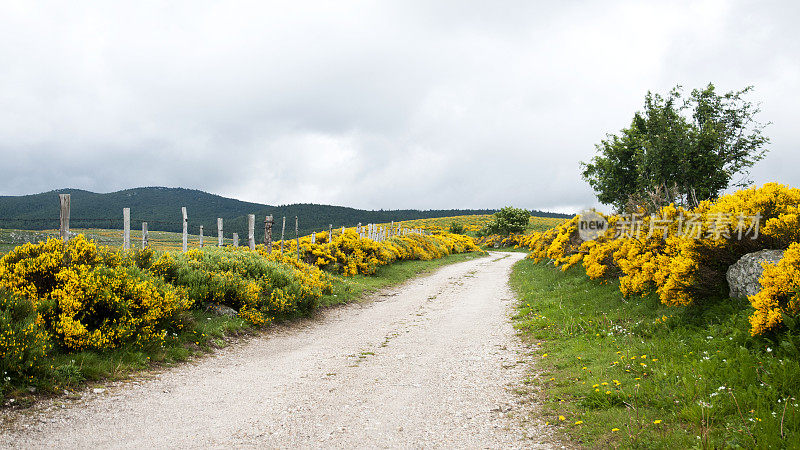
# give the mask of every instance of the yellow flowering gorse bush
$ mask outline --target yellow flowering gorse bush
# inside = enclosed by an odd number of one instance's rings
[[[791,244],[781,260],[776,264],[764,264],[764,271],[760,280],[763,289],[755,295],[748,298],[756,311],[750,318],[751,332],[754,335],[762,334],[780,327],[785,318],[794,318],[800,314],[800,243],[795,242]]]
[[[473,238],[464,235],[439,232],[428,235],[410,234],[403,236],[395,236],[382,241],[377,241],[359,236],[355,229],[345,229],[345,234],[336,234],[330,242],[326,232],[317,234],[315,243],[307,236],[300,239],[300,255],[303,262],[347,277],[359,274],[369,275],[374,273],[380,266],[403,260],[427,260],[439,258],[454,253],[480,251]],[[296,255],[296,244],[292,241],[286,241],[287,246],[285,252]],[[277,246],[273,245],[273,253],[277,253]]]
[[[113,348],[128,342],[145,343],[163,338],[167,327],[173,323],[176,314],[192,306],[185,293],[170,286],[133,266],[118,253],[96,245],[79,235],[65,244],[56,238],[37,244],[24,244],[0,259],[0,287],[28,300],[37,311],[36,325],[42,328],[60,345],[69,350]]]
[[[625,296],[640,295],[656,292],[664,304],[675,306],[688,306],[726,295],[725,270],[745,254],[762,249],[783,249],[800,240],[800,190],[775,183],[768,183],[761,187],[741,190],[713,201],[702,202],[692,211],[670,205],[663,208],[657,216],[640,216],[630,234],[620,235],[614,227],[629,219],[622,216],[607,216],[609,231],[594,241],[582,242],[578,235],[578,217],[549,230],[524,237],[519,245],[531,249],[530,257],[537,261],[546,260],[564,270],[582,262],[587,275],[593,279],[619,277],[621,291]],[[751,300],[757,311],[752,318],[753,334],[760,334],[779,323],[779,314],[793,314],[795,302],[783,301],[786,292],[766,289],[765,293]],[[772,268],[764,282],[788,286],[789,278],[781,279],[776,275],[780,269]],[[779,266],[788,270],[792,261]]]

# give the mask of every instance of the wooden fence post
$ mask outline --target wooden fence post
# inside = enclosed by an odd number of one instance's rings
[[[123,235],[123,250],[130,250],[130,208],[123,208],[123,228],[124,226]]]
[[[142,249],[145,249],[148,245],[148,229],[147,222],[142,222]]]
[[[188,249],[188,219],[187,210],[186,206],[181,208],[182,214],[183,225],[182,234],[182,251],[185,253]]]
[[[297,259],[299,262],[300,258],[300,254],[299,237],[299,220],[297,215],[296,218],[295,228],[296,240],[296,247]]]
[[[70,194],[59,194],[60,206],[60,235],[62,239],[65,243],[69,241],[69,232],[70,210]]]
[[[255,250],[255,237],[254,233],[255,229],[255,214],[248,214],[248,245],[251,250]]]
[[[283,254],[284,248],[284,238],[286,223],[286,218],[287,217],[283,216],[282,224],[281,239],[280,250],[281,254]]]
[[[199,230],[199,245],[201,249],[203,246],[203,232],[204,228],[203,225],[200,225]]]
[[[217,218],[217,222],[218,240],[218,247],[222,247],[223,245],[223,219],[221,218]]]
[[[239,243],[239,240],[238,233],[233,233],[233,245],[234,247],[238,247]]]
[[[265,219],[265,233],[264,238],[267,249],[267,253],[270,254],[272,250],[272,236],[273,216],[268,214]]]

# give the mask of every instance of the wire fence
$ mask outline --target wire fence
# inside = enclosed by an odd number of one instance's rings
[[[60,219],[8,219],[0,218],[0,252],[4,253],[17,246],[27,243],[43,242],[50,238],[60,238]],[[120,219],[105,219],[91,218],[89,219],[70,219],[69,236],[73,237],[81,234],[99,244],[120,247],[124,245],[124,221]],[[167,231],[151,228],[179,228],[181,223],[153,220],[140,219],[130,219],[129,243],[131,247],[141,246],[143,232],[140,224],[144,222],[148,224],[147,237],[147,244],[155,249],[182,249],[182,232]],[[194,248],[202,246],[198,226],[191,233],[187,233],[187,247]],[[218,245],[218,237],[215,230],[212,236],[206,228],[202,242],[204,246]],[[222,239],[223,245],[234,245],[233,232],[228,232]],[[247,244],[246,236],[243,244]]]
[[[299,218],[280,217],[272,222],[272,215],[266,219],[270,221],[270,232],[265,228],[255,227],[255,216],[251,214],[245,222],[240,218],[233,219],[226,230],[220,218],[212,225],[208,219],[202,220],[203,224],[190,225],[186,217],[174,221],[152,220],[142,216],[132,216],[129,208],[124,208],[120,218],[87,217],[70,217],[70,197],[67,193],[61,197],[61,216],[50,219],[34,218],[0,218],[0,253],[6,253],[17,246],[62,237],[70,238],[81,234],[99,244],[115,247],[132,248],[146,245],[158,250],[184,250],[206,246],[254,245],[268,240],[280,248],[297,248],[300,239]],[[405,229],[393,222],[390,226],[373,224],[351,226],[360,236],[378,241],[397,235],[424,233],[421,229]],[[328,228],[317,232],[330,234],[344,233],[346,227],[334,227],[331,223]],[[316,232],[312,231],[305,235],[315,242]]]

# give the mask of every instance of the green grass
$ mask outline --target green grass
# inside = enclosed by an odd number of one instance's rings
[[[165,367],[208,353],[225,346],[235,337],[259,334],[262,330],[254,328],[244,320],[238,317],[217,316],[203,311],[194,310],[185,313],[183,331],[168,334],[163,344],[144,347],[127,347],[104,351],[85,351],[68,354],[52,354],[41,364],[45,367],[39,377],[26,380],[14,380],[10,383],[0,377],[0,405],[24,407],[43,395],[59,395],[65,390],[71,391],[85,386],[129,378],[138,372]],[[481,257],[483,253],[474,252],[451,255],[430,261],[403,261],[380,267],[376,274],[369,276],[360,275],[347,278],[337,277],[331,294],[321,298],[321,306],[326,307],[360,300],[376,290],[405,281],[416,276],[443,266]]]
[[[524,253],[530,252],[530,249],[522,247],[523,248],[507,247],[502,247],[494,248],[490,246],[484,246],[486,245],[480,247],[485,251],[509,252]]]
[[[10,229],[0,229],[0,256],[27,242],[39,242],[51,237],[58,238],[59,230],[43,230],[39,231]],[[123,244],[123,230],[90,228],[92,229],[70,229],[71,233],[81,234],[99,244],[114,247],[121,248]],[[182,247],[182,233],[158,231],[148,231],[148,242],[150,247],[156,250],[179,251]],[[132,249],[141,247],[142,233],[141,229],[132,229],[130,239]],[[216,246],[218,242],[215,229],[213,235],[205,234],[203,242],[205,246]],[[188,248],[199,248],[199,235],[188,234],[187,242]],[[233,241],[231,237],[225,237],[222,242],[227,245],[231,245]],[[247,236],[240,238],[240,245],[247,245]]]
[[[322,306],[329,306],[356,301],[371,293],[388,286],[397,284],[424,273],[432,271],[442,266],[474,259],[485,256],[485,254],[474,252],[468,253],[452,254],[442,258],[424,261],[416,260],[399,261],[390,265],[380,266],[374,275],[358,275],[341,279],[334,283],[332,294],[322,298],[321,302]]]
[[[748,301],[724,299],[705,311],[688,308],[667,308],[654,297],[623,299],[616,284],[590,281],[579,267],[564,272],[528,259],[515,264],[510,280],[520,299],[515,322],[524,339],[538,349],[532,356],[533,374],[527,382],[541,388],[544,419],[567,439],[590,448],[800,448],[800,409],[797,398],[800,394],[800,339],[794,334],[770,340],[751,338],[747,318],[751,311]]]
[[[135,372],[154,368],[165,367],[214,350],[226,346],[232,337],[253,334],[258,332],[244,320],[237,317],[216,316],[206,312],[194,310],[186,312],[183,321],[185,331],[168,334],[162,345],[152,345],[144,347],[129,346],[121,348],[102,351],[82,351],[68,354],[56,353],[49,355],[43,363],[44,368],[40,376],[25,383],[17,382],[0,390],[5,392],[5,397],[14,398],[17,405],[26,405],[41,394],[57,394],[63,391],[79,388],[86,384],[92,384],[129,378]]]
[[[50,237],[58,237],[58,230],[53,230],[35,231],[12,229],[0,229],[0,256],[14,249],[16,246],[21,245],[27,242],[35,242],[48,239]]]

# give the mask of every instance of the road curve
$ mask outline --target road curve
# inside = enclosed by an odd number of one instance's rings
[[[519,395],[511,392],[510,386],[524,377],[525,364],[520,362],[522,349],[509,320],[514,298],[506,283],[511,265],[524,256],[519,253],[492,254],[488,257],[455,264],[378,293],[365,302],[325,310],[318,318],[276,328],[266,335],[223,349],[214,355],[172,368],[143,381],[116,383],[102,393],[84,392],[80,401],[53,400],[7,419],[0,436],[0,446],[32,448],[258,447],[345,448],[447,447],[476,448],[550,447],[548,438],[533,421],[521,426],[521,419],[529,414]]]

